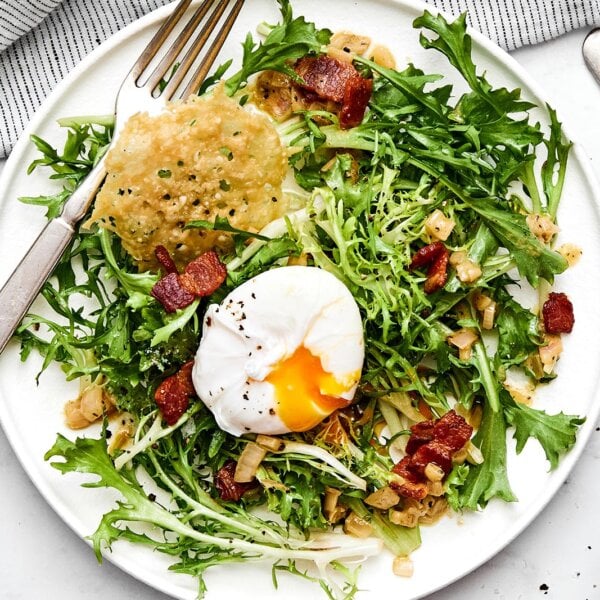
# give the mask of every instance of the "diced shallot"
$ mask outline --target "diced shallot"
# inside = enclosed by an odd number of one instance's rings
[[[468,360],[471,355],[471,350],[473,345],[478,339],[477,333],[470,329],[464,328],[447,337],[448,342],[459,349],[459,358],[462,360]]]
[[[332,520],[336,514],[338,506],[338,500],[341,494],[341,491],[335,488],[327,487],[325,491],[325,495],[323,503],[323,512],[328,521],[332,522]]]
[[[547,374],[552,373],[563,349],[561,337],[560,335],[556,335],[545,333],[544,336],[545,345],[539,347],[539,354],[543,367],[543,371]]]
[[[569,267],[573,266],[578,262],[582,255],[582,249],[579,247],[571,243],[565,243],[557,249],[558,253],[562,255],[566,259]]]
[[[439,466],[432,462],[427,464],[424,470],[424,473],[427,479],[431,482],[440,482],[444,478],[445,474],[444,470]]]
[[[396,556],[393,562],[393,571],[396,576],[405,577],[412,577],[414,573],[414,566],[412,560],[407,557],[403,556]]]
[[[256,443],[270,451],[277,452],[281,450],[284,444],[283,440],[279,438],[267,435],[259,434],[256,438]]]
[[[365,503],[369,505],[382,510],[386,510],[398,504],[400,497],[388,485],[377,490],[365,498]]]
[[[359,516],[356,513],[352,512],[346,517],[343,528],[345,533],[358,538],[366,538],[372,535],[373,529],[371,525],[364,519]]]
[[[483,312],[481,324],[482,329],[487,330],[492,330],[493,328],[497,307],[496,303],[492,302],[489,306],[487,306]]]
[[[431,213],[426,220],[424,226],[426,231],[432,239],[437,240],[446,241],[450,235],[455,226],[455,221],[449,218],[440,210],[437,209]]]
[[[537,239],[543,243],[549,243],[556,234],[558,233],[559,229],[548,215],[531,214],[526,217],[527,225],[530,231]]]
[[[336,48],[350,54],[363,55],[369,47],[371,43],[370,38],[345,31],[341,31],[335,33],[331,38],[329,48]]]
[[[241,454],[237,463],[234,475],[234,481],[238,483],[247,483],[253,481],[254,478],[259,467],[267,452],[267,450],[254,442],[248,442]]]

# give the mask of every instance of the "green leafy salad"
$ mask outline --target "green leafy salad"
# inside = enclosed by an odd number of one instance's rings
[[[570,146],[551,107],[547,134],[528,114],[535,105],[521,98],[520,89],[495,88],[473,63],[464,15],[453,22],[426,12],[414,21],[422,47],[443,54],[464,80],[466,92],[456,96],[440,74],[425,73],[412,63],[399,69],[372,53],[343,46],[331,51],[332,32],[294,16],[287,0],[280,0],[281,23],[260,26],[261,41],[245,38],[241,70],[228,77],[228,62],[202,87],[205,94],[221,79],[226,93],[241,104],[257,102],[257,79],[275,77],[306,103],[273,122],[287,149],[297,211],[274,221],[259,233],[234,227],[227,218],[186,222],[184,228],[219,232],[233,239],[230,251],[218,253],[227,275],[219,289],[169,313],[153,292],[165,274],[160,270],[139,270],[115,233],[96,225],[80,230],[41,292],[54,317],[29,314],[17,332],[23,361],[35,350],[43,357],[43,369],[58,362],[69,380],[80,380],[79,412],[85,413],[84,401],[100,402],[94,434],[72,440],[60,434],[45,457],[59,472],[89,474],[84,486],[114,488],[122,497],[89,537],[99,560],[117,539],[144,545],[173,557],[172,571],[197,577],[199,597],[206,591],[205,570],[227,562],[266,560],[273,564],[273,582],[281,570],[315,580],[329,598],[351,598],[360,588],[354,561],[390,551],[390,567],[399,575],[411,575],[410,553],[421,544],[420,530],[451,512],[483,510],[490,501],[517,502],[507,471],[507,435],[515,436],[517,453],[529,442],[541,445],[552,470],[575,442],[582,417],[560,413],[552,415],[535,408],[534,388],[553,380],[563,335],[573,327],[572,306],[566,295],[550,291],[555,277],[567,269],[578,250],[571,246],[554,249],[556,222]],[[201,339],[206,310],[256,275],[295,263],[327,271],[347,287],[359,308],[364,336],[364,362],[355,397],[312,428],[273,436],[252,433],[236,437],[219,428],[212,412],[192,391],[175,420],[168,420],[157,405],[157,389],[193,361]],[[59,215],[65,201],[108,148],[112,133],[112,118],[62,119],[68,135],[62,152],[33,136],[41,155],[29,169],[47,168],[65,187],[53,195],[20,200],[46,207],[48,219]],[[305,66],[318,62],[347,73],[352,85],[328,97],[308,87]],[[539,300],[533,308],[521,305],[515,290],[530,286]],[[355,123],[355,97],[361,97],[367,108]]]

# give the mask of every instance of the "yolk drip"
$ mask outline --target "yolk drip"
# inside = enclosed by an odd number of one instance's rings
[[[312,428],[337,409],[348,405],[349,401],[338,396],[350,389],[359,379],[360,373],[352,374],[345,383],[340,383],[334,376],[323,369],[320,358],[314,355],[306,347],[300,346],[293,355],[279,363],[275,369],[265,379],[274,386],[276,399],[278,404],[277,413],[285,425],[292,431],[305,431]]]

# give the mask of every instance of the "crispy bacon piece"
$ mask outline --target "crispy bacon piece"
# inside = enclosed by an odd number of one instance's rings
[[[178,273],[177,267],[168,250],[163,245],[157,245],[154,251],[157,260],[161,265],[167,274]]]
[[[180,280],[180,276],[176,273],[169,273],[158,281],[153,287],[151,291],[151,295],[160,302],[168,313],[172,313],[179,309],[189,306],[194,301],[195,296],[183,287]]]
[[[343,101],[339,116],[341,129],[347,129],[358,126],[362,121],[369,101],[371,97],[373,85],[373,81],[359,76],[348,81],[345,88]]]
[[[328,56],[319,56],[317,57],[305,57],[297,61],[294,67],[297,74],[302,78],[304,83],[300,85],[308,99],[314,94],[316,98],[330,100],[342,105],[340,111],[340,127],[345,129],[357,126],[361,123],[372,93],[372,80],[366,79],[361,76],[352,64],[344,62]]]
[[[422,500],[428,495],[428,491],[426,483],[416,483],[408,482],[404,484],[397,486],[393,486],[395,491],[401,495],[408,498],[413,498],[417,500]]]
[[[180,277],[181,285],[188,291],[196,296],[201,297],[208,296],[217,290],[225,280],[227,276],[227,271],[225,266],[214,251],[207,251],[189,263],[185,268],[184,272]]]
[[[178,274],[175,264],[167,250],[162,246],[156,246],[155,253],[157,259],[168,273],[152,287],[151,295],[161,303],[167,312],[171,313],[188,306],[198,297],[208,296],[218,289],[226,279],[227,273],[225,265],[221,262],[217,254],[213,251],[206,252],[192,261],[186,266],[183,274]]]
[[[352,79],[360,76],[352,64],[343,62],[328,56],[324,55],[316,57],[305,57],[298,60],[294,67],[295,72],[302,78],[304,82],[301,87],[315,93],[319,97],[340,103],[344,101],[345,88],[347,83]]]
[[[467,443],[471,436],[473,429],[465,420],[452,409],[442,417],[436,420],[419,422],[411,427],[411,434],[406,447],[407,455],[393,467],[392,471],[402,477],[405,481],[401,484],[390,484],[397,492],[407,497],[422,499],[427,495],[427,479],[425,475],[425,468],[430,462],[438,465],[447,475],[452,468],[453,455]]]
[[[575,319],[574,320],[573,306],[566,294],[552,292],[544,304],[542,310],[545,331],[552,334],[569,333],[572,331]]]
[[[412,426],[411,427],[411,434],[406,446],[406,453],[410,455],[414,454],[418,449],[422,445],[433,440],[433,434],[435,425],[433,421],[423,421]]]
[[[178,372],[162,381],[155,393],[155,401],[165,421],[169,425],[174,425],[185,412],[189,405],[190,397],[195,394],[192,378],[193,361],[189,361],[182,366]]]
[[[239,501],[246,492],[256,486],[255,482],[241,483],[235,481],[234,476],[237,464],[234,460],[228,460],[221,469],[216,472],[214,478],[214,484],[222,501]]]
[[[420,447],[411,457],[410,469],[420,475],[424,475],[425,466],[430,463],[434,463],[443,469],[445,474],[448,474],[452,468],[452,457],[453,453],[452,449],[447,446],[442,442],[434,439]]]
[[[454,452],[460,450],[468,441],[472,435],[473,429],[462,416],[459,415],[452,409],[435,422],[433,436],[434,439],[440,441]]]
[[[418,483],[422,479],[411,467],[411,460],[412,456],[408,454],[404,457],[393,467],[392,471],[400,476],[410,483]]]
[[[447,280],[447,268],[449,260],[449,252],[442,242],[438,241],[421,248],[416,252],[411,261],[409,268],[411,270],[427,266],[427,278],[424,287],[425,292],[429,294],[441,289],[445,284]]]
[[[393,472],[401,476],[406,482],[399,484],[393,482],[389,484],[395,491],[405,497],[413,498],[421,500],[427,496],[427,485],[422,481],[423,477],[419,476],[410,469],[411,457],[407,455],[393,467]]]

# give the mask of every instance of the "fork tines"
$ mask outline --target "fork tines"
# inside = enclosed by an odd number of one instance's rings
[[[228,0],[203,0],[177,35],[160,60],[145,80],[142,76],[179,23],[185,22],[185,15],[193,0],[181,0],[171,14],[165,21],[150,42],[134,66],[131,73],[136,86],[148,88],[155,97],[159,96],[166,101],[176,97],[184,98],[197,91],[213,65],[243,6],[245,0],[236,0],[232,3]],[[197,59],[212,36],[212,42],[197,64]],[[191,71],[187,84],[184,80]],[[222,26],[217,30],[219,22]]]

